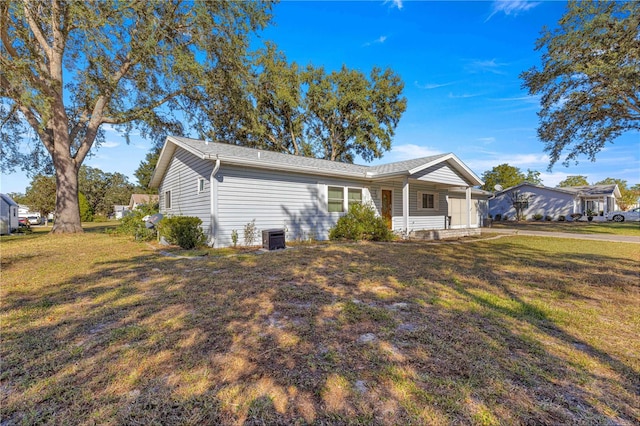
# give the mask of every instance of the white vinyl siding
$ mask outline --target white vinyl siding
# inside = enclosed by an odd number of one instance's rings
[[[191,216],[200,218],[203,222],[201,226],[206,235],[210,232],[211,215],[210,201],[208,187],[208,179],[214,166],[213,162],[199,158],[181,148],[177,148],[165,174],[159,189],[159,199],[160,212],[167,216]],[[201,179],[205,180],[205,190],[201,192],[194,190],[194,183]],[[167,192],[171,192],[169,200],[165,200]],[[166,201],[170,203],[168,208]]]
[[[442,184],[446,184],[460,186],[467,186],[466,180],[455,170],[447,162],[443,163],[437,164],[412,175],[411,178],[427,182],[437,182]]]

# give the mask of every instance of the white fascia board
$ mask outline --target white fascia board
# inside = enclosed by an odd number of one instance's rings
[[[175,144],[170,142],[170,137],[167,137],[164,145],[161,151],[153,173],[152,174],[149,184],[149,188],[159,188],[160,183],[165,173],[172,156],[175,151]]]

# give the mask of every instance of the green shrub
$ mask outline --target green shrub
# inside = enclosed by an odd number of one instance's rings
[[[157,232],[155,228],[150,229],[146,227],[146,223],[142,220],[146,216],[158,213],[157,206],[152,206],[142,205],[137,207],[134,211],[129,212],[121,219],[120,224],[117,230],[118,233],[132,236],[137,240],[148,241],[155,239],[157,235]]]
[[[560,215],[558,218],[559,223],[560,222],[562,222],[566,221],[566,217],[564,215]]]
[[[383,217],[377,216],[373,206],[358,203],[354,203],[349,208],[347,214],[341,217],[336,224],[330,231],[329,236],[330,240],[342,239],[358,241],[360,240],[383,241],[389,241],[393,239],[393,233],[388,229]]]
[[[533,217],[534,220],[538,221],[542,220],[544,216],[542,214],[536,213],[538,214],[534,214]]]
[[[553,216],[547,215],[545,217],[545,221],[552,221],[553,218],[551,217]]]
[[[80,218],[81,222],[89,222],[93,221],[93,211],[85,195],[82,192],[78,193],[78,198]]]
[[[171,244],[175,244],[179,246],[183,249],[193,249],[204,245],[206,241],[206,237],[201,228],[202,220],[196,217],[180,216],[175,216],[162,219],[159,225],[159,233]]]

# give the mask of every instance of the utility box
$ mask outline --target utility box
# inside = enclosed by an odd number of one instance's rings
[[[285,241],[285,233],[284,229],[268,229],[262,231],[262,244],[264,249],[271,250],[284,249],[286,248]]]

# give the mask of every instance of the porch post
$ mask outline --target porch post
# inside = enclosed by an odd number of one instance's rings
[[[608,211],[608,198],[610,198],[606,195],[605,194],[604,199],[603,214],[606,215]]]
[[[409,222],[409,184],[408,177],[404,177],[402,199],[403,223],[404,233],[408,236],[409,232],[408,226]]]
[[[467,214],[467,229],[471,228],[471,187],[467,187],[465,193],[466,204]]]

